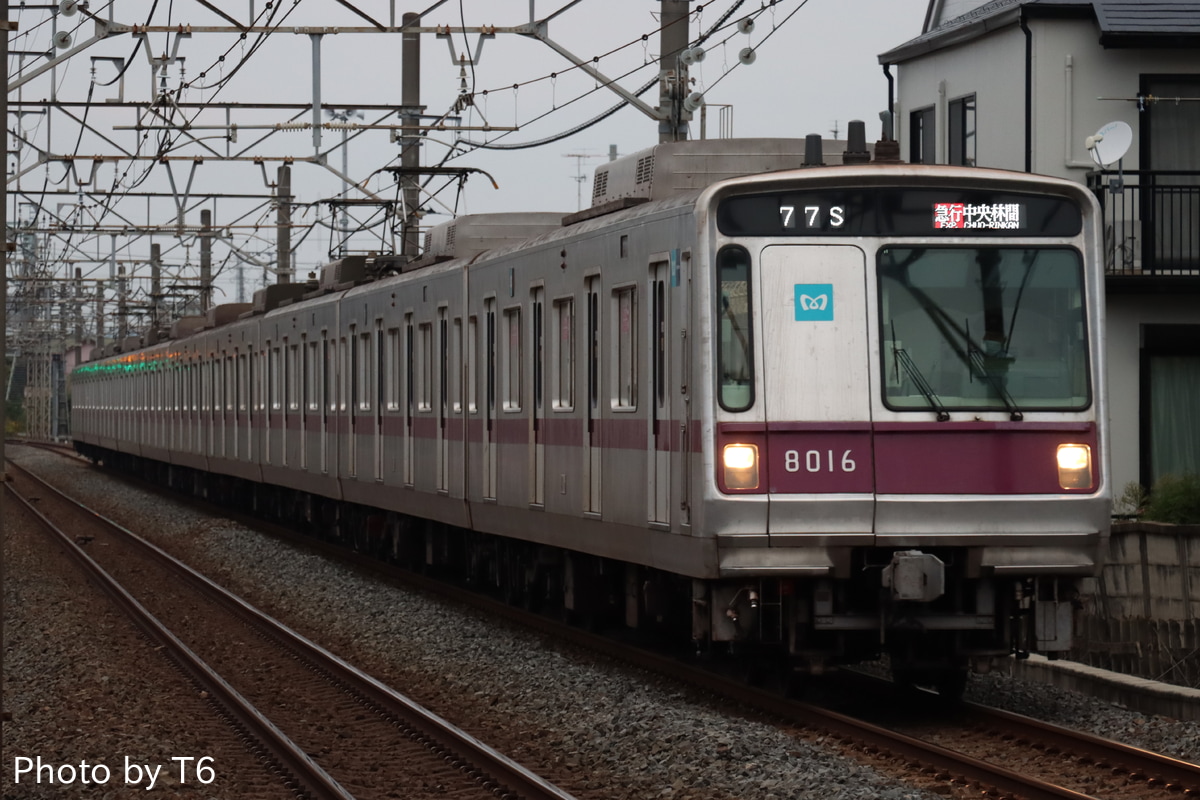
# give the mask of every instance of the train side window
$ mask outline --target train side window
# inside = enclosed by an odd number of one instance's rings
[[[448,407],[450,350],[448,321],[446,315],[448,310],[443,305],[439,308],[438,333],[438,347],[439,355],[437,360],[438,366],[438,397],[439,417],[444,420],[446,416]]]
[[[368,367],[376,362],[371,353],[372,337],[370,332],[362,332],[356,339],[357,348],[354,366],[356,385],[357,410],[365,412],[371,411],[372,405],[372,398],[375,394],[372,390],[371,381],[375,371]]]
[[[287,406],[289,411],[299,411],[301,406],[299,385],[301,374],[299,367],[300,353],[300,345],[293,344],[289,346],[288,370],[288,390]]]
[[[400,333],[398,328],[392,328],[387,331],[386,338],[384,364],[384,377],[386,388],[386,408],[390,411],[398,411],[400,406],[400,377],[399,362],[400,352],[399,347]]]
[[[752,327],[751,323],[752,297],[750,279],[750,256],[742,247],[726,247],[717,256],[717,275],[718,285],[716,314],[718,331],[716,336],[717,356],[717,376],[719,388],[719,403],[726,411],[744,411],[754,403],[754,371]]]
[[[280,389],[280,353],[278,347],[273,347],[268,350],[268,408],[271,413],[277,411],[281,408]]]
[[[531,341],[530,345],[532,360],[532,401],[535,417],[539,416],[544,407],[545,358],[544,303],[542,299],[545,290],[540,286],[536,286],[531,294]],[[534,426],[538,424],[535,418]]]
[[[415,339],[412,315],[407,313],[405,327],[405,400],[406,416],[411,419],[415,404],[415,366],[414,362],[415,350]]]
[[[637,307],[636,286],[630,286],[614,290],[612,297],[613,325],[612,371],[614,395],[612,401],[613,408],[631,410],[637,408]]]
[[[328,338],[328,331],[322,330],[321,357],[318,362],[320,373],[321,399],[321,405],[325,412],[323,416],[326,420],[329,414],[337,412],[336,399],[336,365],[333,361],[336,351],[336,340],[332,344]]]
[[[486,383],[484,404],[488,422],[492,421],[496,405],[496,323],[495,302],[494,298],[485,299],[485,334],[486,340],[484,345],[485,353],[485,379]]]
[[[210,410],[210,397],[206,388],[212,383],[209,379],[211,371],[211,361],[205,360],[200,363],[199,371],[200,389],[199,395],[200,407],[201,412],[206,412]]]
[[[347,406],[350,392],[348,386],[350,366],[350,354],[346,337],[340,337],[339,342],[339,378],[337,382],[337,392],[338,396],[337,403],[339,414],[346,414]]]
[[[504,310],[505,334],[503,348],[503,407],[505,411],[521,411],[522,351],[521,310],[519,306]]]
[[[304,393],[303,406],[307,412],[315,412],[319,410],[319,401],[316,389],[317,385],[315,365],[319,363],[318,342],[312,341],[306,343],[304,350],[303,371]]]
[[[600,375],[599,368],[600,358],[599,277],[588,278],[587,285],[587,374],[589,418],[589,425],[594,413],[599,409],[599,381]]]
[[[226,411],[234,411],[234,360],[232,355],[226,357],[224,367],[225,372],[224,376],[225,398],[225,405]]]
[[[463,366],[463,326],[461,317],[455,317],[453,321],[452,334],[453,338],[450,362],[450,385],[451,407],[452,413],[461,414],[463,410],[463,388],[462,384]]]
[[[479,325],[477,316],[469,316],[468,321],[468,327],[466,343],[468,350],[466,355],[467,399],[468,413],[473,414],[478,413],[478,386],[476,368],[477,363],[478,331]]]
[[[421,323],[419,327],[418,382],[418,410],[425,412],[431,411],[433,407],[432,402],[433,379],[432,375],[433,359],[433,327],[431,323]]]
[[[212,376],[211,387],[212,409],[214,413],[219,414],[223,409],[223,394],[222,383],[223,357],[217,355],[212,365]]]
[[[573,409],[575,404],[574,391],[575,383],[574,368],[575,364],[574,327],[574,299],[569,297],[554,301],[556,333],[553,337],[553,350],[552,355],[555,371],[553,382],[555,389],[555,395],[552,406],[557,410],[569,411]]]

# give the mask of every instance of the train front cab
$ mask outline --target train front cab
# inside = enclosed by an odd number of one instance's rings
[[[816,672],[831,664],[888,654],[896,674],[947,687],[959,684],[969,666],[983,670],[995,656],[1069,650],[1078,582],[1097,571],[1109,521],[1101,326],[1102,305],[1091,197],[1064,181],[1017,185],[1020,179],[973,169],[942,184],[919,168],[894,168],[891,186],[871,186],[881,173],[874,167],[847,180],[846,168],[835,170],[838,187],[813,173],[791,183],[763,178],[737,196],[713,197],[715,435],[707,517],[717,531],[722,580],[711,586],[697,632],[714,640],[775,640],[787,646],[798,668]],[[977,228],[942,228],[965,222]]]

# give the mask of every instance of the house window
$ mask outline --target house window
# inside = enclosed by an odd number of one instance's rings
[[[1195,413],[1195,399],[1200,390],[1200,325],[1146,325],[1143,329],[1141,404],[1142,412],[1141,482],[1148,488],[1163,477],[1200,473],[1200,424]]]
[[[910,147],[909,158],[910,163],[936,164],[935,108],[929,107],[911,112],[910,116],[909,143]]]
[[[953,165],[976,166],[976,95],[970,95],[950,102],[948,108],[948,163]]]

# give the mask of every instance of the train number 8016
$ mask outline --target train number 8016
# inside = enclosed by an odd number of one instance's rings
[[[809,473],[828,472],[832,473],[840,471],[846,473],[855,472],[857,465],[852,455],[852,450],[847,449],[841,454],[840,461],[836,459],[834,450],[808,450],[802,454],[797,450],[786,450],[785,455],[785,470],[792,473],[799,472],[802,468]]]

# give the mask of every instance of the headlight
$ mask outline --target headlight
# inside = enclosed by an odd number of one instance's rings
[[[1090,446],[1081,444],[1061,444],[1057,450],[1057,461],[1060,486],[1064,489],[1087,489],[1092,487],[1092,476],[1090,454]]]
[[[758,457],[758,449],[756,445],[748,444],[729,444],[724,447],[723,453],[724,475],[725,489],[756,489],[759,484]]]

